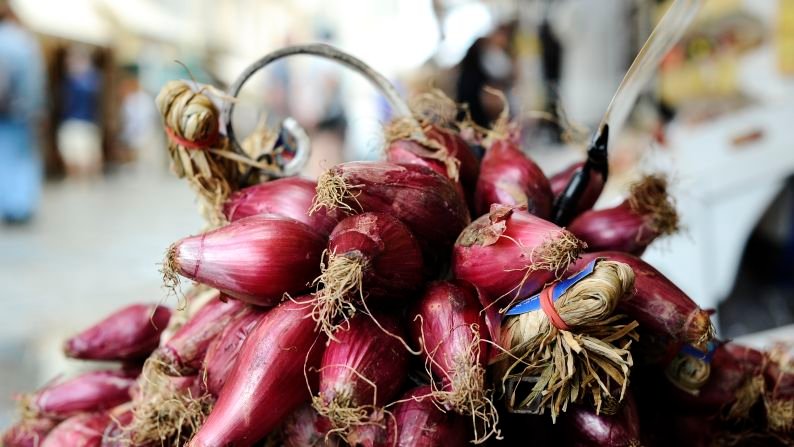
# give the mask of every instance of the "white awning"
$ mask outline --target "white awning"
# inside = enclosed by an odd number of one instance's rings
[[[22,22],[35,32],[104,46],[110,42],[112,35],[111,27],[107,23],[97,12],[94,0],[10,0],[11,6]]]

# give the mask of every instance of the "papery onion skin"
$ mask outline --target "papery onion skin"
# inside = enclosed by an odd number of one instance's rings
[[[16,423],[10,427],[3,433],[2,440],[2,445],[6,447],[39,447],[48,433],[56,426],[57,422],[51,419],[45,418],[37,418],[33,419],[26,419]]]
[[[416,341],[422,339],[424,355],[432,357],[431,368],[435,376],[443,381],[445,388],[449,388],[454,380],[453,375],[461,359],[472,360],[483,367],[488,358],[490,337],[482,306],[478,299],[477,293],[473,286],[462,280],[452,282],[440,281],[430,284],[409,315],[413,321],[411,328],[412,340]],[[466,358],[475,343],[479,343],[479,355],[473,359]]]
[[[64,419],[80,413],[102,411],[116,406],[130,400],[130,390],[134,385],[138,372],[108,370],[104,371],[93,371],[85,373],[70,379],[49,384],[34,393],[24,397],[26,410],[36,415],[56,419]]]
[[[309,400],[312,392],[307,386],[304,370],[316,390],[316,379],[312,373],[319,365],[325,340],[323,333],[314,333],[315,323],[309,316],[310,306],[305,297],[294,301],[286,301],[269,311],[249,335],[243,345],[235,368],[220,393],[218,399],[207,420],[189,443],[188,447],[251,446],[276,429],[283,419],[303,403]]]
[[[638,321],[641,329],[668,339],[673,343],[678,342],[691,344],[701,349],[714,337],[714,329],[711,323],[709,313],[703,310],[679,288],[651,265],[631,254],[614,251],[585,253],[568,271],[572,273],[579,271],[591,261],[597,258],[604,258],[628,264],[635,272],[635,293],[622,300],[617,310]]]
[[[230,296],[255,305],[273,306],[283,299],[284,294],[296,295],[308,289],[310,283],[318,275],[321,256],[327,241],[325,237],[310,227],[293,219],[270,216],[252,216],[237,221],[207,233],[182,239],[171,247],[167,256],[165,270],[178,273],[183,276],[218,289]]]
[[[327,436],[331,427],[330,423],[319,415],[310,405],[307,404],[300,407],[287,417],[283,425],[282,434],[284,447],[334,447],[339,446],[339,440],[334,436]]]
[[[249,312],[244,312],[236,316],[211,343],[204,358],[202,372],[207,392],[217,397],[228,376],[235,366],[240,350],[246,338],[263,317],[267,310],[250,308]]]
[[[562,275],[569,264],[577,257],[584,247],[570,232],[518,208],[494,205],[489,214],[479,218],[461,232],[453,251],[453,269],[455,277],[470,282],[484,294],[490,304],[498,300],[497,306],[504,307],[511,302],[537,292],[547,283]]]
[[[389,425],[388,442],[384,445],[403,447],[462,447],[468,445],[469,431],[466,418],[453,412],[442,412],[429,396],[432,390],[429,386],[420,386],[409,391],[402,396],[399,403],[394,407],[393,412],[395,423]]]
[[[372,316],[361,314],[349,319],[349,323],[337,330],[325,350],[322,358],[319,382],[319,399],[323,405],[340,404],[346,402],[348,407],[371,406],[382,406],[391,401],[401,389],[403,381],[408,373],[408,354],[398,337],[405,339],[403,332],[394,319],[380,315]],[[376,318],[383,329],[376,324],[372,318]],[[376,386],[375,390],[370,382]]]
[[[69,418],[62,422],[51,431],[44,440],[40,447],[101,447],[103,434],[106,428],[111,422],[111,417],[109,413],[103,412],[91,413],[78,414]]]
[[[348,162],[337,165],[324,173],[318,182],[318,191],[314,209],[343,206],[347,214],[359,214],[363,212],[381,212],[390,214],[403,222],[417,239],[422,249],[426,267],[438,267],[459,233],[469,223],[469,214],[465,203],[449,179],[423,166],[382,162]],[[332,186],[338,186],[334,192]]]
[[[642,445],[640,439],[640,421],[634,401],[630,394],[625,398],[619,411],[614,415],[596,414],[594,409],[583,406],[572,406],[561,418],[564,433],[569,441],[569,445],[577,447],[638,447]]]
[[[139,360],[145,358],[158,346],[162,332],[167,326],[172,312],[167,307],[158,305],[134,304],[119,310],[67,340],[64,345],[64,351],[67,357],[89,360],[122,361]]]
[[[316,185],[314,181],[297,177],[287,177],[273,180],[245,188],[233,193],[223,205],[223,213],[230,222],[257,215],[267,215],[287,217],[303,223],[324,235],[328,235],[341,218],[340,213],[334,211],[320,210],[315,213],[309,213],[315,193]]]
[[[592,208],[595,204],[603,191],[605,180],[602,174],[596,170],[591,170],[588,183],[579,201],[579,205],[574,215],[578,215]],[[577,162],[560,172],[551,177],[550,182],[552,191],[555,199],[561,195],[576,172],[583,168],[585,162]]]
[[[194,374],[202,365],[208,349],[213,340],[223,331],[226,325],[253,311],[251,307],[242,302],[234,300],[223,301],[214,297],[210,302],[205,305],[165,343],[154,352],[151,358],[161,365],[160,369],[168,375],[187,375]]]
[[[476,214],[481,215],[488,213],[492,204],[500,204],[514,206],[526,206],[529,213],[548,220],[551,213],[553,197],[549,181],[538,165],[523,153],[510,138],[505,138],[494,141],[484,156],[475,196]]]

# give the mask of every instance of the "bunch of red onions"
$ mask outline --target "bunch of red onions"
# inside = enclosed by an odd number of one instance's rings
[[[199,183],[212,198],[212,230],[179,240],[168,248],[162,274],[174,290],[182,277],[196,282],[211,297],[205,302],[188,292],[188,311],[141,303],[125,307],[65,341],[64,354],[75,359],[121,362],[119,366],[56,381],[20,398],[23,418],[2,435],[5,447],[122,446],[208,447],[270,445],[302,446],[427,447],[491,443],[562,442],[577,446],[635,446],[663,436],[647,436],[646,426],[657,431],[659,413],[683,431],[701,422],[712,439],[792,441],[794,415],[794,368],[790,359],[716,341],[709,313],[639,256],[652,241],[677,229],[678,219],[664,179],[652,175],[633,187],[625,202],[611,209],[590,211],[603,189],[607,171],[591,172],[566,228],[552,223],[555,199],[583,165],[577,164],[550,179],[523,151],[504,114],[492,130],[468,127],[485,137],[470,139],[486,148],[480,163],[455,120],[461,108],[437,92],[386,127],[385,161],[347,162],[331,167],[316,181],[289,176],[251,186],[244,173],[263,166],[213,148],[233,176],[213,171]],[[507,381],[526,390],[535,405],[515,405]],[[504,420],[515,422],[509,430],[501,430]],[[170,109],[172,125],[180,110]],[[213,183],[224,187],[210,195]],[[681,386],[686,378],[697,386]],[[541,414],[551,407],[552,419]]]

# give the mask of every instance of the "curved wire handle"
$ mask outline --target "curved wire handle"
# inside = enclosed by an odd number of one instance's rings
[[[310,55],[332,60],[340,63],[360,73],[374,85],[386,98],[397,117],[413,120],[418,128],[419,126],[412,114],[410,109],[394,87],[384,76],[374,70],[361,60],[328,44],[316,43],[312,44],[291,46],[270,53],[248,66],[236,80],[229,89],[229,95],[236,98],[246,81],[255,73],[276,60],[295,55]],[[293,175],[302,169],[309,157],[311,149],[309,139],[305,132],[293,118],[287,118],[282,124],[280,135],[280,140],[292,139],[295,144],[295,157],[279,169],[266,173],[271,176],[278,177]],[[222,118],[227,136],[234,150],[241,154],[245,154],[236,136],[232,123],[232,118],[235,106],[235,101],[227,101],[224,106],[222,113]],[[263,154],[262,158],[269,164],[273,164],[272,154]]]
[[[654,73],[661,60],[681,37],[699,11],[703,0],[675,0],[668,10],[656,26],[632,63],[613,96],[588,148],[588,157],[582,169],[572,176],[564,190],[554,203],[553,220],[557,225],[567,225],[574,216],[592,171],[598,172],[606,183],[608,175],[608,140],[610,132],[617,134],[621,129],[641,90]]]
[[[662,59],[679,40],[697,14],[703,1],[699,0],[677,0],[673,3],[653,30],[645,43],[638,53],[613,96],[599,125],[599,129],[608,124],[612,131],[613,135],[619,132],[640,92],[652,76]]]

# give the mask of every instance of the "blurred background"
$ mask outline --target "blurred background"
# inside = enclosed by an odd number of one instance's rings
[[[128,301],[176,302],[163,288],[158,265],[169,243],[203,228],[192,191],[169,172],[164,132],[153,99],[167,80],[193,79],[225,90],[252,61],[285,45],[319,41],[331,43],[361,58],[392,81],[405,97],[436,87],[468,106],[474,121],[486,126],[502,112],[504,102],[484,90],[495,87],[506,95],[510,113],[520,123],[525,150],[551,175],[584,157],[584,149],[622,77],[669,2],[650,0],[382,0],[366,2],[339,0],[0,0],[0,265],[0,430],[12,421],[14,390],[32,390],[49,378],[79,367],[60,356],[60,342],[67,336]],[[762,345],[779,338],[794,338],[794,124],[794,0],[707,0],[699,16],[641,94],[625,127],[610,140],[610,182],[598,206],[618,203],[628,184],[644,172],[662,170],[671,175],[685,231],[656,243],[644,256],[704,307],[713,308],[720,335]],[[364,79],[342,67],[311,57],[294,57],[272,64],[247,83],[233,118],[238,134],[247,135],[261,122],[276,123],[291,115],[312,136],[312,158],[303,175],[312,176],[343,160],[380,158],[383,127],[391,115],[387,103]]]

